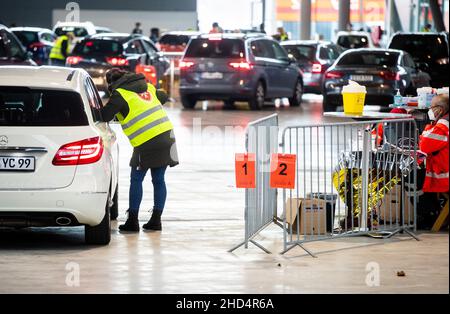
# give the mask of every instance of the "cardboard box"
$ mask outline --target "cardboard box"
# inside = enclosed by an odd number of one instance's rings
[[[382,200],[378,208],[378,212],[379,220],[388,223],[397,223],[401,224],[402,222],[401,209],[402,211],[402,189],[401,185],[396,185],[392,190],[388,192]],[[405,215],[404,219],[405,223],[413,223],[414,209],[413,205],[410,200],[406,194],[403,190],[403,199],[405,203]]]
[[[292,226],[292,232],[297,233],[297,224],[298,218],[300,225],[300,235],[304,234],[307,235],[326,235],[326,207],[327,203],[325,200],[317,199],[287,198],[286,207],[286,220],[289,226]]]

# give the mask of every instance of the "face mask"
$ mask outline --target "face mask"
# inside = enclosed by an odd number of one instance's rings
[[[428,116],[431,121],[435,121],[436,119],[434,112],[432,109],[429,109],[428,114]]]

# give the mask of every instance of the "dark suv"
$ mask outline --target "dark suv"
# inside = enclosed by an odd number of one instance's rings
[[[445,86],[449,86],[449,47],[448,36],[444,33],[395,33],[392,37],[388,47],[391,49],[396,49],[403,50],[409,53],[418,67],[429,74],[431,78],[431,86],[436,88]]]
[[[113,67],[117,67],[134,72],[143,73],[148,81],[157,86],[170,65],[169,61],[162,55],[151,41],[147,37],[140,35],[133,35],[117,33],[103,33],[87,37],[77,44],[66,61],[66,65],[70,67],[77,67],[85,69],[91,76],[96,86],[100,90],[107,91],[107,85],[105,77],[105,72]]]
[[[263,108],[264,100],[287,97],[291,106],[300,106],[303,90],[303,81],[300,69],[296,65],[295,59],[289,58],[287,52],[275,41],[270,38],[260,34],[210,34],[195,37],[191,39],[180,63],[180,94],[182,103],[185,108],[194,108],[197,100],[204,100],[209,99],[225,101],[225,106],[233,106],[235,101],[248,101],[251,109],[256,110]]]
[[[306,93],[311,93],[322,94],[322,89],[323,81],[326,70],[330,67],[343,51],[341,47],[330,42],[314,41],[283,41],[281,44],[284,49],[297,60],[298,65],[303,73],[304,87]]]

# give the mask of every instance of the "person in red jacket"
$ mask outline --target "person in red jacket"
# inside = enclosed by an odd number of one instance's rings
[[[449,95],[441,95],[434,97],[428,114],[432,124],[426,126],[425,130],[420,137],[419,147],[421,151],[427,154],[426,161],[426,175],[423,187],[423,192],[438,192],[445,193],[449,191]]]

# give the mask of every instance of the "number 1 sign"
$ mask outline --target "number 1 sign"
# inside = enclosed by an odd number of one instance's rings
[[[295,189],[296,164],[296,155],[290,154],[272,154],[271,162],[270,188],[278,188]]]
[[[255,163],[256,157],[254,153],[242,154],[235,154],[235,164],[236,186],[238,188],[256,188],[256,180]]]

